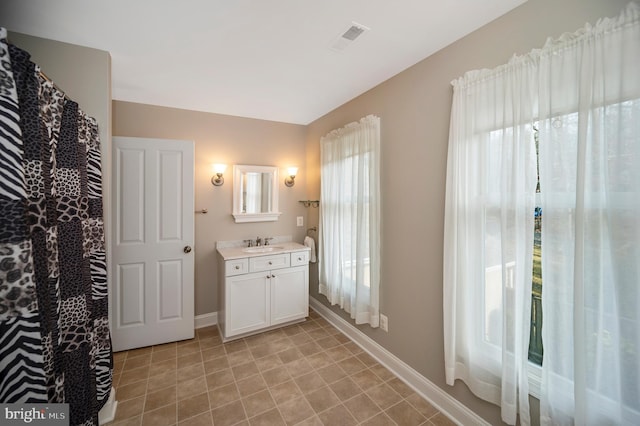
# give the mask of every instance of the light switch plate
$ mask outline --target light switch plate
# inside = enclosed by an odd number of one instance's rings
[[[297,225],[298,227],[302,227],[304,225],[303,216],[298,216],[297,219]]]

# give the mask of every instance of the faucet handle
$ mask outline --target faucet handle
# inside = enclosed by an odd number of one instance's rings
[[[252,247],[254,243],[254,241],[250,239],[245,239],[247,240],[243,240],[243,242],[247,243],[247,247]]]
[[[273,240],[273,237],[265,237],[264,240],[265,241],[264,243],[265,247],[267,245],[269,245],[269,241]]]

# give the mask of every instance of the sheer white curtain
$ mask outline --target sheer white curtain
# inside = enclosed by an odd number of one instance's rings
[[[373,116],[367,116],[340,129],[334,130],[321,139],[321,196],[319,238],[319,269],[320,293],[326,296],[331,304],[337,304],[352,316],[357,324],[369,323],[373,327],[379,327],[380,240],[380,118]]]
[[[640,7],[632,4],[616,19],[606,19],[577,33],[547,44],[540,56],[540,171],[543,221],[542,227],[543,329],[544,351],[541,408],[542,424],[590,425],[615,424],[640,425],[640,68]]]
[[[533,209],[536,204],[536,162],[533,126],[538,125],[540,194],[538,200],[542,213],[541,259],[544,355],[541,370],[541,424],[640,424],[640,69],[640,7],[632,2],[617,19],[604,19],[575,33],[550,41],[543,47],[494,70],[470,72],[455,82],[448,159],[444,259],[444,305],[446,381],[450,384],[461,378],[477,396],[500,405],[504,422],[514,424],[518,412],[522,424],[528,424],[527,379],[533,233]]]
[[[535,194],[537,181],[536,168],[536,155],[532,123],[535,104],[535,64],[527,57],[516,59],[497,70],[471,72],[453,82],[454,90],[447,169],[444,260],[444,305],[446,381],[452,386],[456,379],[462,379],[477,396],[502,406],[502,419],[513,425],[519,413],[523,424],[529,424],[527,361],[529,337],[533,255]]]

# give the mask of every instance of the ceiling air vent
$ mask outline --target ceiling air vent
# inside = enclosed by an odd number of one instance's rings
[[[370,28],[352,21],[352,23],[349,28],[344,31],[331,45],[331,49],[335,51],[342,51],[351,44],[357,39],[365,32],[369,30]]]

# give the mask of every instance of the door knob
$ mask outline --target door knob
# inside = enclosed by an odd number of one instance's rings
[[[191,247],[187,245],[187,247],[186,245],[183,249],[184,253],[189,253],[193,250],[192,249]]]

